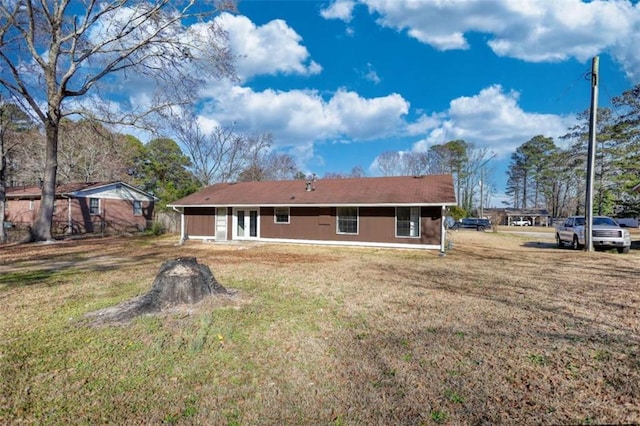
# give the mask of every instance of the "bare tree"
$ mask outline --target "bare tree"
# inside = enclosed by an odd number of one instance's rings
[[[294,158],[290,155],[285,153],[271,152],[267,152],[255,158],[254,162],[250,163],[248,167],[241,172],[238,178],[239,181],[244,181],[287,180],[294,179],[299,172],[297,164]]]
[[[43,174],[42,200],[37,219],[32,229],[31,240],[50,240],[58,162],[58,150],[60,123],[63,117],[74,114],[95,115],[106,121],[134,125],[144,125],[144,119],[168,106],[189,103],[207,78],[233,75],[233,59],[227,46],[226,34],[210,19],[218,9],[204,1],[186,0],[87,0],[80,2],[69,0],[13,0],[0,2],[0,84],[29,107],[43,126],[46,138],[44,149],[46,162]],[[86,104],[91,93],[101,98],[95,105],[110,106],[106,100],[112,92],[121,94],[122,88],[115,83],[115,75],[137,82],[136,87],[150,91],[146,102],[135,106],[130,105],[121,112],[110,107],[91,111]]]
[[[275,153],[270,150],[274,139],[270,133],[247,135],[237,132],[234,125],[221,125],[214,127],[210,133],[204,132],[198,121],[198,116],[188,109],[179,109],[166,116],[167,130],[176,135],[176,138],[185,149],[191,160],[191,170],[202,186],[206,186],[216,182],[226,182],[236,180],[245,181],[278,180],[292,178],[297,170],[295,160],[286,154]]]
[[[387,151],[380,154],[377,159],[377,162],[379,169],[383,176],[395,176],[401,174],[399,165],[401,161],[401,153],[394,151]]]
[[[413,176],[418,176],[430,173],[429,162],[429,158],[428,153],[424,152],[416,152],[412,151],[403,154],[402,158],[402,162],[404,167],[404,175]]]
[[[267,170],[266,160],[269,155],[273,141],[273,137],[271,133],[265,133],[261,134],[257,134],[244,138],[245,143],[240,152],[240,156],[234,164],[237,168],[233,170],[230,169],[227,176],[234,176],[238,178],[243,174],[240,180],[248,180],[253,181],[266,180],[268,176],[264,175]],[[231,161],[227,161],[228,166],[232,165]]]
[[[385,176],[418,176],[430,173],[430,167],[429,154],[421,152],[400,152],[388,151],[382,153],[377,159],[378,166],[381,172]]]
[[[226,182],[234,180],[244,167],[248,148],[248,140],[244,135],[234,132],[233,127],[227,126],[217,126],[207,137],[205,147],[206,156],[202,156],[202,165],[207,164],[209,172],[205,175],[207,180],[201,183],[208,184],[214,182]]]
[[[27,115],[16,104],[5,104],[0,95],[0,243],[6,242],[7,237],[4,225],[6,214],[6,195],[7,179],[9,172],[9,159],[14,153],[15,148],[20,140],[18,133],[19,131],[28,129],[30,122]]]
[[[299,174],[299,168],[297,163],[291,155],[284,153],[278,153],[272,152],[266,159],[266,168],[268,172],[265,180],[293,180],[298,172]]]
[[[18,184],[22,185],[27,184],[35,184],[40,181],[45,164],[45,154],[42,148],[44,145],[44,135],[36,129],[32,129],[20,134],[13,147],[8,153],[7,178],[10,183]]]
[[[81,120],[76,122],[64,119],[61,123],[60,141],[58,156],[58,181],[67,182],[82,181],[80,182],[121,180],[126,176],[127,165],[133,161],[126,149],[125,136],[112,132],[100,123],[93,120]]]
[[[323,177],[323,179],[339,179],[360,178],[365,177],[366,173],[362,167],[358,165],[352,168],[349,174],[333,172],[326,173]]]

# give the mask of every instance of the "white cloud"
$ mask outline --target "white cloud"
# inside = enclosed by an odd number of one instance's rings
[[[369,81],[373,82],[375,84],[380,84],[382,80],[376,71],[373,67],[371,63],[367,63],[367,70],[364,75],[364,78]]]
[[[271,132],[274,136],[274,142],[277,147],[294,149],[300,158],[312,158],[314,144],[336,140],[358,141],[379,139],[400,133],[405,126],[404,116],[409,112],[409,104],[402,96],[395,94],[374,98],[364,98],[355,92],[339,89],[326,100],[317,91],[307,90],[278,91],[274,90],[255,91],[247,87],[217,85],[204,94],[214,100],[207,106],[202,114],[204,118],[215,120],[221,123],[235,122],[238,130],[251,133]]]
[[[353,10],[355,6],[356,2],[353,0],[336,0],[328,7],[322,10],[320,15],[326,19],[338,19],[347,22],[351,21],[352,17]]]
[[[531,62],[561,61],[572,58],[583,62],[603,52],[611,53],[634,83],[640,81],[640,50],[637,46],[640,32],[640,3],[634,4],[627,0],[604,1],[596,0],[586,2],[579,0],[468,0],[446,1],[386,0],[359,0],[360,4],[366,5],[370,13],[376,16],[378,24],[400,31],[406,31],[408,35],[439,50],[470,49],[466,34],[477,32],[491,35],[487,42],[496,55],[516,58]],[[322,13],[325,17],[350,21],[353,9],[338,1],[329,8],[333,13]],[[341,13],[335,11],[342,8],[350,12]]]
[[[518,104],[518,91],[505,92],[500,85],[494,85],[480,91],[477,95],[466,97],[461,97],[451,101],[449,109],[443,114],[440,123],[429,132],[424,139],[414,144],[413,149],[417,151],[426,151],[431,145],[443,143],[451,140],[462,139],[479,147],[484,147],[504,158],[525,142],[539,134],[554,138],[558,144],[558,137],[565,134],[568,128],[576,122],[574,116],[562,116],[550,114],[542,114],[526,112]]]
[[[223,13],[215,19],[228,33],[230,46],[234,55],[237,55],[236,71],[242,80],[246,80],[256,75],[265,74],[293,74],[310,75],[320,73],[323,68],[311,59],[306,47],[301,44],[302,38],[297,32],[287,25],[285,21],[279,19],[271,21],[261,26],[257,26],[245,16],[240,16]]]
[[[276,149],[287,149],[294,153],[302,164],[312,158],[316,161],[322,161],[314,156],[314,145],[321,143],[369,141],[412,136],[423,137],[412,146],[413,151],[426,151],[431,145],[461,139],[494,152],[501,158],[506,158],[519,146],[533,137],[540,134],[554,138],[557,144],[563,143],[558,138],[566,133],[568,128],[577,123],[574,115],[564,116],[523,111],[519,104],[519,93],[515,91],[506,91],[499,85],[490,86],[471,96],[462,97],[452,100],[447,111],[424,114],[412,121],[407,121],[410,105],[401,95],[395,94],[374,98],[365,98],[357,93],[343,89],[338,90],[325,99],[319,92],[311,90],[278,91],[274,90],[255,91],[251,88],[227,85],[211,88],[207,96],[214,100],[208,103],[200,118],[201,123],[235,123],[238,131],[252,133],[272,132]]]
[[[611,49],[613,56],[622,67],[630,80],[635,83],[640,83],[640,47],[640,17],[640,3],[636,3],[633,14],[636,16],[633,29],[624,37],[620,37],[616,44]]]
[[[429,116],[427,115],[422,115],[415,121],[411,123],[407,124],[405,131],[408,135],[412,136],[424,134],[440,125],[442,118],[439,114],[433,114]]]

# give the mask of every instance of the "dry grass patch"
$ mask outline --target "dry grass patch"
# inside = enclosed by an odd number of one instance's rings
[[[258,244],[205,244],[192,242],[176,247],[174,238],[141,237],[88,240],[60,244],[4,247],[0,253],[0,301],[4,309],[0,322],[0,422],[57,423],[298,424],[359,424],[510,423],[515,424],[640,423],[640,296],[639,289],[640,253],[587,253],[556,249],[552,239],[517,234],[461,231],[452,235],[453,248],[442,258],[437,252]],[[195,306],[139,318],[126,327],[87,328],[79,319],[86,313],[146,293],[162,261],[178,256],[193,256],[210,268],[221,285],[238,292],[232,299],[210,299]]]

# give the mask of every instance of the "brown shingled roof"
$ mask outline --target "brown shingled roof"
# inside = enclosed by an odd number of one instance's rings
[[[61,195],[70,193],[95,187],[99,187],[111,184],[112,182],[82,182],[80,183],[69,183],[57,184],[55,190],[55,195]],[[27,185],[23,186],[6,187],[6,197],[40,197],[42,193],[42,188],[37,185]]]
[[[401,204],[424,205],[456,205],[453,179],[451,175],[426,175],[415,177],[390,177],[335,179],[322,179],[311,182],[312,190],[306,191],[306,180],[223,183],[215,184],[170,204],[177,207],[192,206],[240,206],[245,205],[258,206],[321,205],[325,206],[348,205],[396,205]]]

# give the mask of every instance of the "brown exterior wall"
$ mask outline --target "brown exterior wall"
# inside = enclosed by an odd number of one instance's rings
[[[375,243],[440,245],[441,217],[441,207],[421,207],[421,234],[419,238],[395,237],[396,228],[395,215],[397,210],[393,207],[359,207],[359,235],[337,234],[336,229],[336,219],[337,209],[333,207],[290,207],[290,220],[289,224],[276,224],[274,218],[274,208],[270,207],[260,208],[260,238],[286,239],[316,241],[370,242]],[[215,218],[216,209],[212,207],[186,207],[184,211],[186,236],[215,238]],[[227,239],[232,240],[233,208],[227,208]]]
[[[114,199],[100,199],[100,213],[95,215],[89,214],[89,198],[76,198],[71,200],[71,223],[73,233],[110,232],[127,232],[140,231],[146,229],[153,216],[153,202],[141,202],[142,210],[142,215],[133,215],[133,201]],[[17,226],[29,226],[36,220],[40,205],[40,199],[34,199],[32,203],[30,200],[7,200],[8,209],[6,221],[11,222]],[[67,233],[69,229],[69,200],[65,198],[55,199],[55,207],[53,219],[53,233]]]
[[[336,229],[336,208],[290,207],[290,224],[277,224],[274,220],[274,208],[260,208],[260,238],[267,238],[334,241],[415,244],[440,245],[441,207],[421,207],[421,236],[417,238],[395,237],[395,207],[359,207],[359,228],[358,235],[337,234]]]
[[[185,228],[186,235],[198,236],[215,237],[215,208],[211,207],[204,208],[184,208]]]

